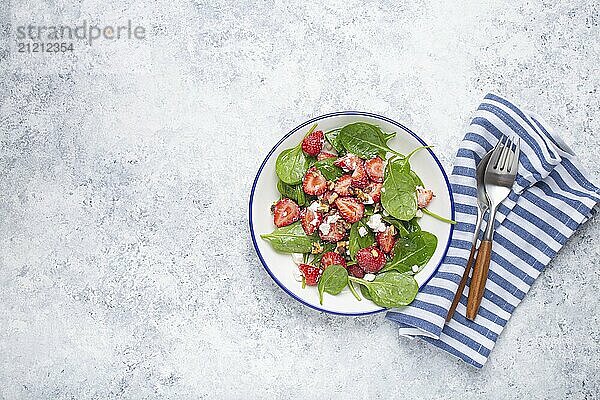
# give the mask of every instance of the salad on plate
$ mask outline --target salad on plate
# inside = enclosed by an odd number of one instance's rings
[[[363,297],[382,307],[390,308],[408,305],[414,300],[419,288],[414,276],[425,266],[436,250],[438,241],[435,235],[420,228],[419,219],[425,214],[449,223],[455,223],[428,210],[428,206],[436,196],[410,167],[410,157],[427,146],[417,147],[407,155],[401,154],[386,145],[396,134],[383,132],[378,126],[364,122],[355,122],[325,133],[313,125],[298,146],[282,151],[277,157],[275,168],[278,179],[277,188],[281,196],[271,207],[275,228],[272,233],[260,235],[277,251],[290,254],[296,266],[292,272],[302,286],[317,286],[320,303],[324,302],[324,294],[337,295],[347,287],[359,302]],[[355,284],[360,288],[360,295]]]

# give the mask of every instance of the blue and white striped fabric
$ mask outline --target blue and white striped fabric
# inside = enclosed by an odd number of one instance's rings
[[[417,336],[478,368],[484,365],[495,343],[516,307],[522,300],[539,274],[581,224],[590,217],[596,204],[600,199],[600,192],[579,165],[575,155],[537,115],[521,109],[505,99],[489,93],[476,112],[458,152],[450,180],[454,195],[457,222],[449,250],[443,264],[410,306],[388,312],[387,318],[399,324],[401,335]],[[476,166],[484,154],[493,148],[502,134],[517,135],[521,138],[520,166],[513,190],[499,208],[493,245],[493,253],[484,296],[475,322],[465,319],[468,290],[467,286],[452,320],[445,326],[445,319],[468,259],[476,220]]]

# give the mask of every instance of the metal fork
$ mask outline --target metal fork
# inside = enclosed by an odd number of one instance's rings
[[[473,271],[469,292],[466,315],[468,320],[474,320],[478,312],[482,299],[489,270],[489,265],[491,257],[492,242],[494,231],[494,223],[497,210],[499,206],[509,195],[515,180],[519,164],[520,142],[518,137],[515,143],[511,138],[503,136],[494,150],[487,165],[484,180],[485,189],[490,208],[490,212],[484,236],[479,248]]]

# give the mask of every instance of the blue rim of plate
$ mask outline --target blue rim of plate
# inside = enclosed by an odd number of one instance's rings
[[[284,141],[290,136],[306,126],[326,118],[343,115],[371,117],[385,121],[400,128],[411,135],[424,146],[428,146],[421,138],[405,126],[389,118],[373,113],[357,111],[341,111],[326,114],[315,117],[295,127],[280,139],[268,153],[261,164],[253,182],[250,194],[249,205],[249,227],[254,248],[264,268],[271,277],[278,285],[282,289],[290,296],[299,302],[315,310],[331,314],[345,316],[361,316],[374,314],[389,310],[387,308],[383,308],[373,311],[357,313],[343,313],[324,309],[306,302],[287,289],[274,275],[264,259],[258,247],[256,236],[254,231],[252,209],[255,191],[258,180],[267,161],[281,144]],[[447,175],[441,163],[433,151],[428,148],[427,150],[431,155],[440,169],[445,180],[449,195],[451,207],[451,215],[450,219],[454,220],[455,216],[455,208],[452,188]],[[427,284],[434,276],[445,258],[451,243],[454,226],[451,223],[448,241],[440,261],[430,276],[419,288],[419,290]]]

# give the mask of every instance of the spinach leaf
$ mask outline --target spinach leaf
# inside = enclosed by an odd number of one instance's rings
[[[375,236],[367,224],[368,218],[364,218],[352,224],[349,235],[349,240],[348,249],[350,253],[351,258],[355,259],[356,254],[359,250],[364,248],[370,246],[375,243]],[[359,231],[361,227],[365,228],[367,230],[367,234],[361,237]]]
[[[326,139],[337,152],[339,156],[344,155],[346,151],[343,146],[338,139],[338,134],[339,136],[340,129],[334,129],[336,130],[329,131],[324,134]]]
[[[401,272],[406,272],[411,271],[411,267],[415,265],[420,267],[425,265],[431,258],[437,247],[437,237],[431,233],[424,231],[413,232],[406,237],[399,238],[393,249],[394,257],[384,267],[382,271],[386,271],[395,270]]]
[[[425,187],[424,186],[424,184],[420,177],[412,170],[410,170],[410,174],[414,181],[417,186]]]
[[[261,238],[268,241],[275,250],[285,253],[310,253],[312,250],[312,244],[319,239],[315,236],[311,235],[311,236],[306,235],[299,221],[293,223],[293,224],[275,229],[272,233],[261,235]]]
[[[359,283],[365,287],[371,300],[376,304],[382,307],[389,308],[404,306],[410,304],[414,299],[418,291],[418,285],[413,276],[393,271],[378,274],[375,279],[371,282],[361,279],[353,277],[348,277],[351,281]]]
[[[324,270],[318,282],[318,288],[320,304],[323,304],[323,293],[325,292],[334,295],[338,294],[348,285],[348,274],[346,269],[340,265],[331,265]]]
[[[387,141],[391,137],[388,135],[386,136],[377,126],[362,122],[357,122],[343,127],[338,134],[337,139],[348,152],[358,155],[359,157],[369,159],[379,155],[384,160],[388,152],[401,155],[387,146]]]
[[[291,185],[295,185],[300,183],[309,167],[311,161],[304,153],[301,148],[302,140],[298,145],[292,148],[282,151],[277,158],[276,163],[276,173],[281,180],[286,183]],[[314,124],[310,129],[307,135],[313,132],[318,124]]]
[[[314,166],[319,170],[328,181],[335,181],[345,173],[341,168],[334,165],[336,158],[328,158],[323,160],[315,162]]]
[[[372,299],[366,286],[360,285],[359,285],[361,293],[363,296],[365,298],[369,300],[373,300]]]
[[[416,217],[415,217],[408,221],[404,221],[405,226],[409,233],[422,231],[421,230],[421,228],[418,222],[418,218]]]
[[[406,221],[401,221],[397,219],[396,219],[390,215],[391,216],[386,216],[382,217],[383,220],[389,224],[394,226],[398,232],[399,236],[399,237],[403,237],[408,236],[409,232],[405,226]]]
[[[443,222],[445,222],[451,224],[456,224],[457,222],[453,220],[448,219],[437,214],[431,211],[426,208],[423,208],[421,209],[423,213],[428,215]]]
[[[410,220],[416,215],[417,207],[416,185],[410,174],[410,166],[407,159],[403,158],[392,158],[388,163],[386,167],[385,176],[381,194],[381,204],[388,213],[395,218],[401,220]]]
[[[307,204],[306,200],[306,196],[303,190],[302,185],[289,185],[283,181],[279,180],[277,184],[277,190],[281,193],[283,197],[286,197],[296,201],[299,206],[303,206]]]

